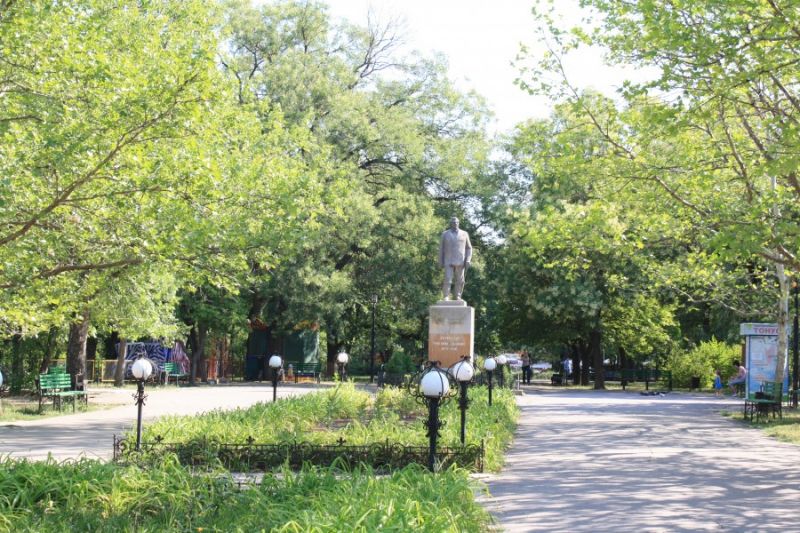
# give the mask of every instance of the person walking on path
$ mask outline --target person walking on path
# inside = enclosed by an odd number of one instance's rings
[[[531,360],[530,356],[527,351],[523,351],[521,358],[522,364],[522,370],[523,384],[531,384],[532,371],[531,368]]]

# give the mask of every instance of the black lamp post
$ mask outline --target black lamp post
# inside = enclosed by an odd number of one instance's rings
[[[504,371],[504,367],[507,362],[507,357],[504,355],[500,355],[496,357],[496,361],[498,366],[499,374],[499,385],[501,389],[505,386]]]
[[[345,351],[341,351],[337,356],[337,362],[339,369],[339,373],[340,381],[343,382],[346,380],[346,366],[349,360],[349,355]]]
[[[454,389],[451,385],[452,376],[439,368],[440,363],[436,361],[429,361],[426,368],[412,380],[409,386],[412,393],[428,407],[427,434],[429,438],[429,446],[428,467],[431,472],[435,472],[437,439],[439,435],[439,430],[443,424],[439,419],[439,407],[450,398]]]
[[[470,361],[470,356],[463,356],[461,360],[451,367],[450,372],[459,384],[460,390],[459,406],[461,413],[461,419],[460,438],[462,446],[465,445],[465,436],[466,414],[469,402],[468,397],[468,386],[474,375],[474,369]]]
[[[371,336],[371,344],[370,367],[370,383],[373,383],[374,379],[375,371],[374,364],[375,366],[375,329],[376,307],[378,300],[378,295],[373,294],[371,299],[372,305],[372,313]]]
[[[796,408],[798,405],[798,392],[797,390],[800,385],[800,378],[798,375],[798,366],[800,363],[799,351],[798,336],[800,332],[798,321],[798,302],[800,291],[800,285],[796,279],[793,281],[794,305],[793,339],[793,370],[794,368],[792,387],[792,406]]]
[[[495,359],[490,357],[484,360],[484,370],[486,371],[488,380],[488,405],[491,406],[492,405],[492,401],[493,381],[492,383],[493,371],[497,368],[497,363]]]
[[[273,402],[275,402],[277,398],[277,390],[278,376],[279,370],[283,363],[282,358],[276,354],[271,356],[268,363],[272,371],[273,398]]]
[[[142,429],[142,410],[146,397],[144,390],[144,383],[149,378],[153,371],[153,367],[150,361],[143,358],[138,358],[133,364],[131,368],[132,373],[137,382],[137,391],[133,396],[137,406],[137,428],[136,451],[140,451],[141,447]]]

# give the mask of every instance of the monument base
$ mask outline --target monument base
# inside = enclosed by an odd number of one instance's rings
[[[442,300],[429,307],[429,332],[428,359],[432,361],[439,361],[442,367],[448,368],[467,355],[472,362],[474,355],[474,309],[462,300]]]

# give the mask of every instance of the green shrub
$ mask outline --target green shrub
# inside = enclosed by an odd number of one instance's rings
[[[667,369],[672,371],[673,382],[676,387],[690,387],[692,377],[700,377],[700,388],[710,387],[713,383],[715,369],[719,369],[724,383],[734,372],[733,361],[741,359],[741,346],[727,344],[712,338],[712,340],[702,343],[689,352],[680,352],[672,355],[668,360]]]
[[[385,369],[386,373],[399,374],[403,374],[415,371],[415,368],[413,362],[409,356],[403,351],[395,351],[386,364]]]

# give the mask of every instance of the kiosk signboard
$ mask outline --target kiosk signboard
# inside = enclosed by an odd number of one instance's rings
[[[746,392],[747,396],[760,390],[763,382],[768,381],[775,381],[778,355],[778,324],[744,323],[740,325],[740,334],[745,337],[745,365],[748,371],[747,375]],[[789,389],[788,358],[785,358],[784,379],[784,392]]]

